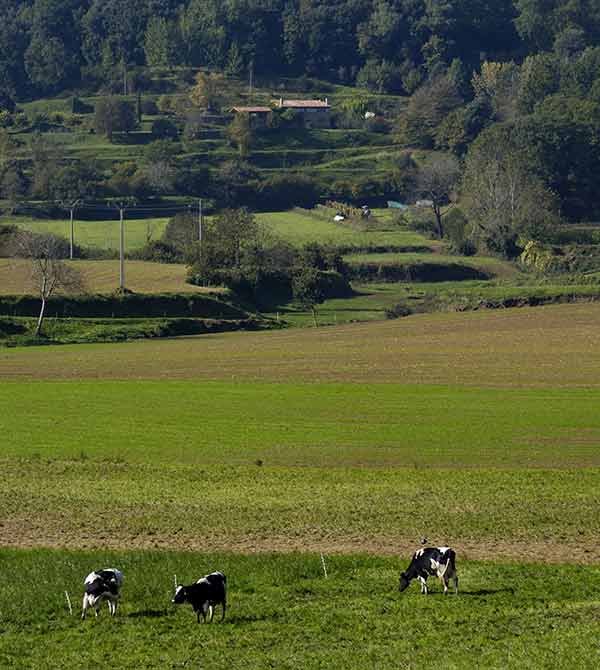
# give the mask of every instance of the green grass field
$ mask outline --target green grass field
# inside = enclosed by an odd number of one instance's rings
[[[106,345],[19,348],[0,350],[0,433],[3,437],[0,476],[0,559],[3,573],[20,576],[0,583],[0,666],[5,667],[242,667],[323,668],[362,665],[379,668],[596,668],[600,575],[600,450],[600,306],[569,305],[489,312],[425,315],[379,323]],[[398,575],[422,536],[457,549],[462,595],[421,597],[416,586],[402,596],[396,590]],[[190,610],[174,610],[169,603],[174,574],[189,582],[214,568],[227,572],[230,584],[230,616],[224,626],[198,627]],[[67,614],[64,591],[68,589],[78,606],[83,576],[102,565],[116,565],[126,573],[123,607],[117,619],[81,622]],[[329,580],[321,573],[320,553],[326,556]]]
[[[398,229],[365,231],[356,230],[349,224],[338,224],[323,217],[293,210],[288,212],[262,213],[256,215],[257,220],[262,223],[275,235],[297,246],[302,246],[309,243],[316,242],[325,245],[341,246],[346,248],[367,249],[375,247],[430,246],[431,241],[419,234],[399,228]]]
[[[415,585],[401,595],[395,588],[404,560],[366,556],[327,556],[328,578],[324,579],[319,556],[307,554],[241,556],[233,554],[155,552],[92,552],[4,551],[0,554],[3,571],[23,577],[15,586],[5,579],[0,661],[3,668],[109,667],[133,668],[280,668],[289,670],[345,667],[390,668],[521,668],[596,668],[597,655],[600,573],[597,568],[576,566],[530,566],[495,563],[458,562],[463,592],[458,597],[435,594],[423,598]],[[224,624],[198,625],[189,606],[175,607],[170,602],[174,574],[188,583],[216,567],[228,574],[229,612]],[[82,578],[99,564],[119,566],[125,573],[122,603],[117,619],[110,620],[104,610],[99,619],[78,620]],[[68,614],[64,591],[68,590],[74,600],[74,616]]]
[[[115,221],[75,221],[75,244],[84,247],[93,247],[108,250],[119,250],[119,228],[118,213]],[[156,219],[130,220],[125,222],[125,245],[126,251],[131,251],[141,248],[149,240],[156,240],[160,238],[168,222],[167,218],[154,218]],[[42,233],[52,233],[66,238],[70,238],[70,224],[68,220],[47,220],[24,217],[3,217],[0,222],[5,225],[16,225],[23,229]]]

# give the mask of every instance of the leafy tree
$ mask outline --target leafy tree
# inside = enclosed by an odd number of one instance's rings
[[[507,63],[491,62],[486,61],[482,65],[480,73],[475,73],[471,82],[476,98],[488,103],[493,111],[496,119],[502,121],[511,119],[516,116],[520,83],[520,72],[518,66],[512,62]]]
[[[316,311],[316,307],[324,302],[325,296],[320,279],[320,273],[318,269],[314,267],[303,267],[294,276],[292,282],[292,290],[294,299],[303,307],[311,310],[315,327],[318,326]]]
[[[194,105],[214,112],[219,110],[222,98],[222,93],[225,83],[225,79],[221,74],[215,73],[211,73],[199,72],[196,77],[196,82],[189,95],[191,101]]]
[[[417,90],[411,97],[405,114],[401,117],[398,129],[400,139],[408,144],[425,148],[431,148],[434,143],[435,130],[451,111],[460,106],[462,101],[454,83],[448,76],[444,75],[429,81]]]
[[[249,114],[237,113],[234,117],[227,129],[227,135],[231,143],[237,146],[239,153],[241,159],[249,157],[253,139],[253,130],[251,124]]]
[[[144,37],[144,48],[146,63],[150,66],[170,66],[176,63],[176,37],[173,29],[170,23],[163,16],[154,16],[148,21]]]
[[[158,118],[152,124],[152,135],[158,139],[177,139],[179,131],[176,124],[168,119]]]
[[[128,132],[134,130],[137,126],[137,120],[134,107],[131,103],[121,98],[112,96],[100,99],[96,104],[95,110],[94,125],[97,133],[105,134],[111,142],[115,132]]]

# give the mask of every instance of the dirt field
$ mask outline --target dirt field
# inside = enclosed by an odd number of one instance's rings
[[[379,323],[255,333],[233,333],[163,341],[142,341],[122,344],[65,346],[54,348],[0,349],[0,378],[9,379],[151,379],[378,382],[452,384],[491,387],[600,387],[600,305],[582,304],[468,313],[421,315]]]

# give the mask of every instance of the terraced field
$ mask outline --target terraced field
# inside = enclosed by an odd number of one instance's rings
[[[152,293],[219,292],[218,289],[206,289],[186,283],[186,266],[174,264],[162,264],[127,260],[125,265],[126,281],[128,288],[138,293]],[[77,260],[67,263],[82,272],[86,291],[92,293],[111,293],[119,287],[119,260],[93,261]],[[33,292],[30,282],[30,269],[27,261],[19,259],[0,259],[0,295],[13,295]]]

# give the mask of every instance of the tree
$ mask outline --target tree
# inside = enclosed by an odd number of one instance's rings
[[[137,121],[134,106],[126,100],[112,96],[100,99],[96,104],[95,111],[94,124],[96,131],[101,134],[105,134],[111,142],[114,132],[128,132],[137,128]]]
[[[175,60],[174,47],[175,36],[171,24],[163,17],[156,17],[152,16],[148,22],[144,37],[144,50],[147,64],[152,67],[161,66],[169,66],[174,64]]]
[[[523,236],[532,239],[542,239],[548,229],[558,221],[556,199],[535,172],[531,161],[524,153],[511,127],[499,127],[485,131],[469,150],[463,181],[462,195],[468,219],[473,228],[475,240],[479,247],[509,257],[518,254],[518,237]]]
[[[214,112],[219,111],[219,107],[222,99],[222,92],[225,82],[223,75],[216,73],[211,73],[199,72],[196,77],[196,82],[189,95],[190,99],[195,106],[205,108],[209,111]]]
[[[417,188],[421,196],[431,201],[431,207],[435,217],[438,237],[442,239],[444,235],[443,219],[444,213],[442,209],[452,201],[460,175],[460,167],[456,158],[448,154],[433,156],[420,170],[417,176]]]
[[[476,98],[488,101],[497,120],[502,121],[516,117],[520,83],[520,71],[517,65],[512,62],[507,63],[491,62],[485,61],[482,66],[480,73],[475,73],[471,82]]]
[[[230,142],[238,146],[240,158],[247,158],[250,154],[251,147],[253,139],[253,130],[251,126],[250,118],[248,114],[238,113],[234,117],[227,130],[227,134]]]
[[[26,231],[22,231],[16,238],[16,255],[30,260],[30,283],[40,296],[41,304],[35,332],[36,337],[40,335],[44,318],[47,301],[56,292],[61,291],[74,293],[81,292],[84,286],[82,275],[77,269],[67,264],[62,260],[65,252],[65,242],[62,238],[49,234],[37,234]]]
[[[320,273],[318,269],[314,267],[304,267],[295,274],[292,281],[292,291],[294,299],[303,307],[311,310],[315,327],[318,326],[316,314],[316,306],[324,302],[325,297],[320,280]]]
[[[400,121],[399,132],[401,140],[413,146],[419,146],[425,148],[433,147],[435,130],[450,112],[461,105],[462,100],[454,82],[446,75],[436,77],[419,88],[411,97],[406,111]]]

